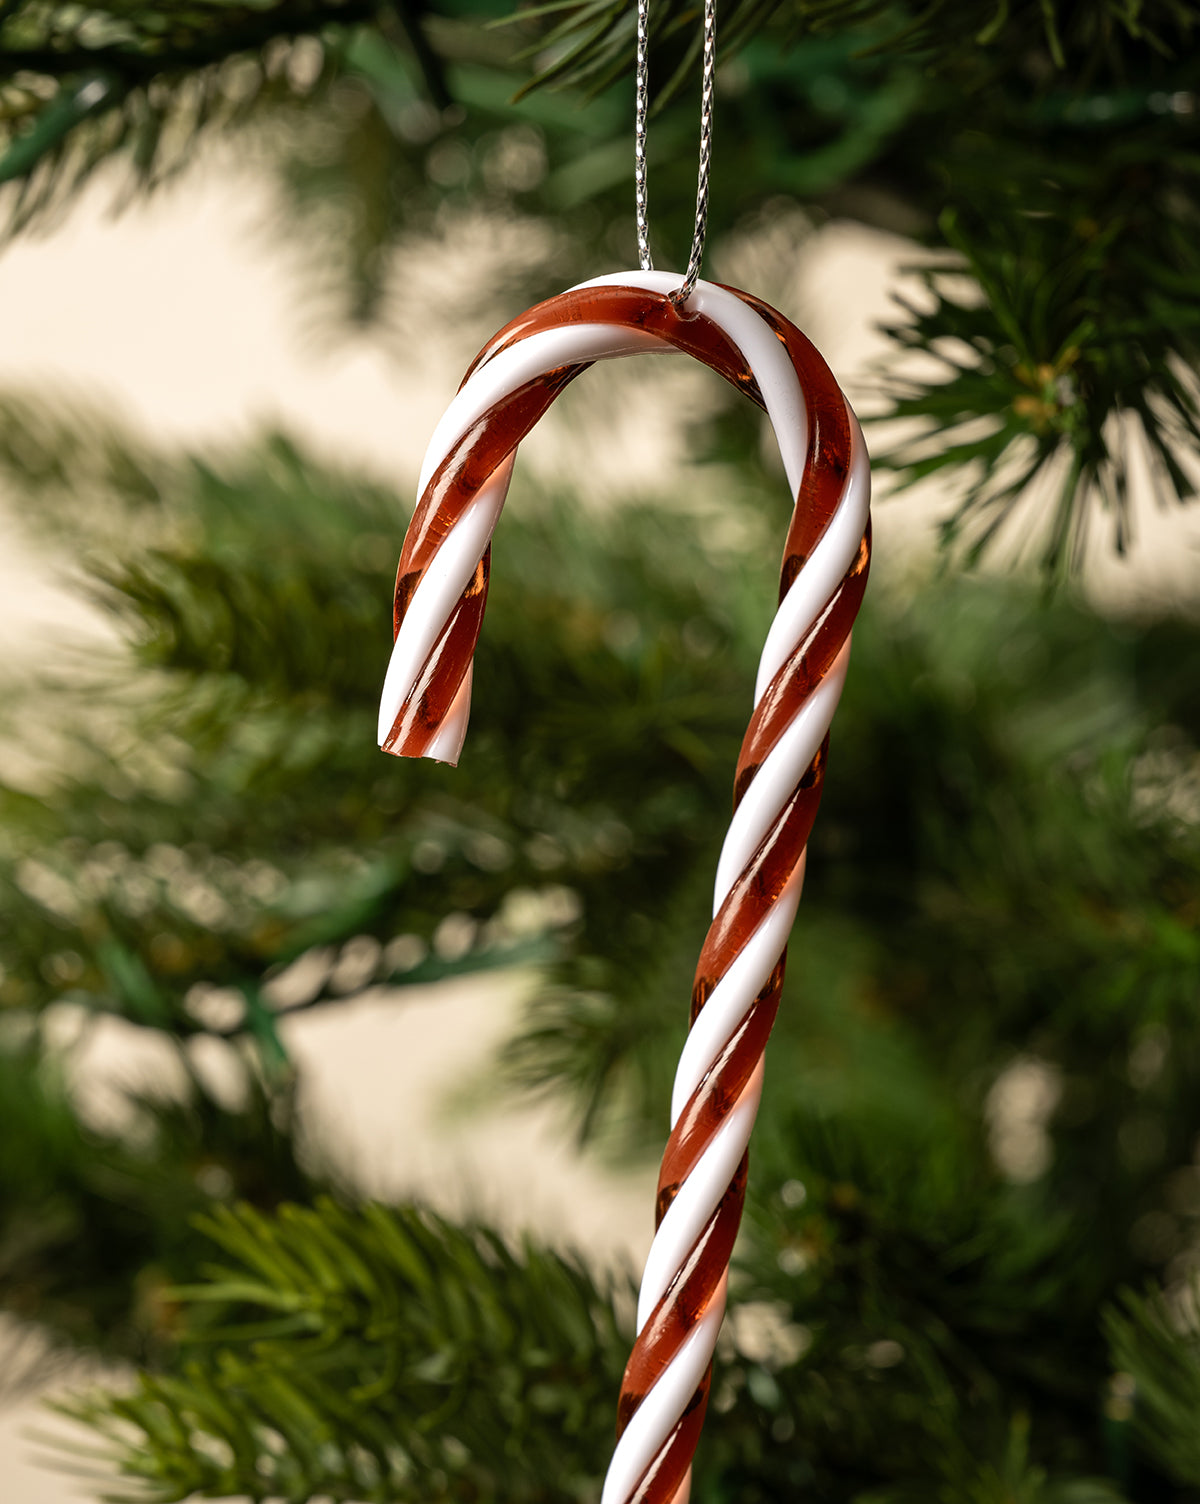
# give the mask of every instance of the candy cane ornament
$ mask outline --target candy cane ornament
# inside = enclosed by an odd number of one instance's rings
[[[600,1504],[684,1504],[708,1393],[712,1356],[724,1310],[728,1266],[744,1202],[748,1143],[762,1088],[764,1048],[779,1005],[786,945],[800,896],[806,846],[822,788],[829,727],[846,675],[852,626],[866,585],[870,550],[868,459],[858,422],[825,364],[804,335],[782,315],[746,293],[699,280],[682,306],[674,299],[684,279],[672,273],[638,271],[597,278],[535,307],[502,329],[479,354],[434,432],[422,466],[418,504],[403,545],[395,597],[395,642],[382,696],[378,740],[389,753],[456,762],[465,736],[470,703],[472,658],[486,604],[492,534],[507,492],[517,446],[565,386],[597,359],[675,349],[702,360],[763,407],[774,428],[795,508],[785,543],[778,608],[759,663],[753,710],[736,767],[733,817],[718,861],[711,926],[701,949],[692,995],[692,1026],[680,1057],[657,1196],[657,1228],[641,1281],[635,1342],[618,1401],[618,1438]]]

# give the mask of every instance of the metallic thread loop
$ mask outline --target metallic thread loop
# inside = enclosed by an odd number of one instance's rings
[[[684,282],[669,298],[680,308],[692,294],[700,273],[706,236],[713,125],[716,40],[716,0],[705,0],[699,159],[694,233]],[[653,270],[648,227],[647,144],[647,122],[649,95],[649,0],[637,0],[636,108],[635,113],[635,191],[637,240],[640,267],[644,271]]]
[[[635,183],[637,240],[640,268],[644,271],[654,270],[649,242],[646,144],[647,138],[648,86],[648,16],[649,0],[637,0],[637,51],[636,74],[635,151]]]

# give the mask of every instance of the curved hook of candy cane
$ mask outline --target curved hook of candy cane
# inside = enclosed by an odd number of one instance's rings
[[[450,608],[465,590],[495,528],[506,495],[514,454],[510,454],[479,490],[445,540],[409,602],[394,645],[381,698],[377,739],[383,746],[403,705],[413,697],[421,670],[447,624]],[[459,438],[525,383],[566,365],[670,348],[657,335],[610,324],[576,324],[535,333],[482,361],[446,409],[427,447],[417,491],[422,495]],[[731,338],[756,378],[778,442],[792,496],[799,494],[808,446],[808,415],[796,373],[778,336],[748,304],[726,289],[700,281],[689,302],[690,312],[708,317]],[[846,516],[840,529],[830,525],[788,593],[788,613],[773,626],[759,671],[759,695],[774,670],[772,658],[785,653],[797,619],[813,620],[848,566],[866,523],[865,508],[853,507],[851,513],[863,512],[857,536],[847,543],[854,517]],[[470,701],[469,686],[463,686],[435,739],[419,754],[456,763],[465,735]],[[630,272],[592,279],[569,291],[623,285],[668,295],[682,284],[678,273]]]
[[[763,1030],[750,1042],[753,1065],[733,1091],[714,1092],[714,1083],[729,1069],[756,1007],[767,999],[766,1030],[777,1004],[782,956],[799,900],[807,826],[783,848],[784,871],[761,912],[746,901],[747,885],[764,864],[793,815],[799,790],[820,780],[823,742],[845,677],[850,627],[837,605],[853,573],[865,580],[869,477],[862,435],[847,404],[850,453],[846,477],[833,513],[781,603],[761,657],[754,702],[803,680],[806,646],[832,634],[818,677],[778,731],[758,737],[718,866],[712,935],[729,951],[728,915],[746,910],[756,920],[697,995],[698,1014],[681,1057],[672,1102],[672,1134],[664,1164],[686,1162],[677,1182],[665,1185],[666,1203],[643,1277],[638,1316],[639,1337],[622,1392],[623,1425],[603,1493],[603,1504],[669,1499],[681,1504],[688,1490],[690,1447],[682,1469],[669,1456],[688,1413],[702,1396],[724,1305],[725,1273],[695,1280],[689,1293],[699,1309],[689,1328],[666,1332],[664,1319],[717,1223],[728,1241],[740,1215],[740,1174],[761,1090]],[[507,491],[512,451],[487,474],[444,537],[406,605],[389,669],[380,721],[381,742],[393,729],[402,706],[420,693],[471,579],[476,575]],[[664,347],[658,335],[621,325],[579,323],[539,330],[486,351],[439,423],[422,468],[422,494],[465,435],[528,384],[555,370],[576,369],[593,360]],[[799,497],[808,455],[808,407],[783,335],[738,294],[701,282],[688,307],[722,329],[749,368],[776,433],[793,497]],[[454,761],[465,733],[470,692],[469,669],[422,754]],[[625,273],[580,286],[627,286],[668,294],[681,280],[669,273]],[[716,1124],[694,1134],[700,1107],[720,1096]],[[630,1376],[639,1361],[643,1377],[635,1384]]]

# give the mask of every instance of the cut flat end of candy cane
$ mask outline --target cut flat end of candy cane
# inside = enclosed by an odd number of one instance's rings
[[[467,670],[456,694],[440,725],[432,736],[421,738],[417,731],[410,729],[407,735],[402,734],[400,727],[400,707],[393,711],[387,709],[387,691],[380,717],[379,744],[383,751],[398,757],[424,758],[456,767],[464,744],[469,719],[473,678],[473,664]],[[395,720],[389,724],[386,717],[391,714]]]
[[[455,768],[458,764],[459,752],[455,751],[452,755],[447,755],[437,752],[430,747],[423,750],[409,750],[394,745],[390,746],[386,742],[379,745],[382,751],[392,756],[409,759],[426,759]]]
[[[402,746],[390,745],[386,741],[380,744],[380,750],[392,756],[409,759],[425,759],[453,767],[457,766],[461,748],[450,752],[440,752],[431,745],[421,750],[410,750]]]

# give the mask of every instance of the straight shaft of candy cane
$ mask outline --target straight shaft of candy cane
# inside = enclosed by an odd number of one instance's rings
[[[521,317],[484,349],[435,435],[423,474],[421,499],[402,554],[397,591],[397,641],[379,725],[385,747],[409,755],[457,755],[469,692],[469,666],[486,596],[488,544],[500,507],[515,446],[566,383],[593,360],[666,343],[699,356],[766,408],[775,428],[797,506],[784,553],[780,609],[764,647],[751,719],[735,777],[735,811],[718,869],[714,921],[702,951],[693,992],[693,1029],[681,1059],[658,1197],[658,1229],[643,1279],[637,1336],[619,1401],[619,1441],[604,1489],[604,1504],[662,1504],[681,1499],[706,1404],[711,1356],[724,1307],[726,1271],[744,1200],[746,1148],[761,1089],[763,1049],[778,1006],[785,944],[799,897],[804,851],[824,775],[826,735],[845,673],[850,628],[865,584],[869,550],[866,534],[869,479],[858,426],[820,358],[787,320],[743,294],[701,283],[684,317],[660,296],[678,283],[668,275],[637,273],[581,288]]]

